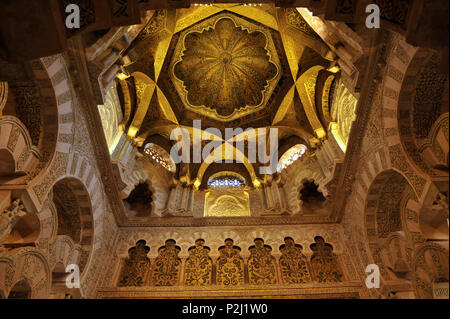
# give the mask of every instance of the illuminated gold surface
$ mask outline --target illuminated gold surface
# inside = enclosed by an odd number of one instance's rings
[[[168,120],[175,124],[178,124],[178,121],[166,97],[159,87],[157,87],[157,93],[159,104],[163,113],[167,120]]]
[[[340,145],[345,145],[344,152],[347,145],[349,136],[352,124],[356,117],[355,110],[356,110],[357,100],[345,86],[341,81],[336,85],[336,91],[333,100],[333,104],[330,111],[333,121],[338,122],[334,131],[335,136]]]
[[[124,128],[130,119],[131,111],[131,104],[130,93],[128,85],[126,81],[121,79],[120,81],[119,81],[124,100],[124,115],[122,120],[120,124],[120,126]]]
[[[341,69],[337,66],[334,66],[332,67],[328,69],[326,69],[330,72],[334,73],[338,73],[340,70]]]
[[[324,86],[322,96],[322,110],[324,117],[326,121],[331,122],[332,120],[330,113],[329,101],[330,97],[329,96],[331,85],[335,77],[331,74],[326,80]]]
[[[227,217],[246,216],[250,216],[249,198],[249,194],[241,188],[225,187],[221,188],[217,187],[209,191],[205,194],[205,216],[212,217]]]
[[[197,176],[198,180],[202,180],[203,176],[210,164],[216,161],[225,160],[232,160],[236,162],[242,163],[246,168],[249,173],[251,178],[254,179],[256,178],[256,173],[253,165],[249,161],[245,154],[243,153],[233,145],[232,147],[232,151],[227,151],[224,143],[216,149],[222,149],[222,153],[214,155],[209,155],[202,163],[198,171]]]
[[[193,184],[195,189],[198,190],[201,184],[201,181],[198,179],[197,178]]]
[[[343,152],[347,151],[346,150],[346,142],[343,140],[342,139],[339,133],[338,125],[339,124],[335,122],[331,122],[330,125],[330,129],[336,141]]]
[[[287,113],[293,102],[295,90],[295,88],[293,85],[284,98],[279,108],[278,109],[272,124],[275,125],[282,121],[285,117]]]
[[[133,76],[135,80],[137,101],[137,109],[127,134],[131,138],[135,136],[140,128],[143,121],[147,112],[152,97],[156,86],[155,82],[143,73],[139,72],[134,72]]]
[[[227,12],[224,12],[199,23],[182,32],[175,49],[175,53],[171,65],[171,78],[174,85],[187,109],[223,122],[230,121],[261,109],[265,106],[280,78],[280,61],[272,38],[267,29]]]
[[[302,74],[296,83],[297,89],[306,114],[311,125],[318,138],[324,138],[326,135],[325,131],[320,121],[316,111],[315,95],[315,91],[318,72],[324,68],[321,66],[314,66]]]
[[[299,69],[298,65],[302,52],[303,54],[304,46],[300,45],[296,42],[294,38],[288,35],[290,34],[283,32],[282,31],[281,35],[283,42],[283,44],[288,62],[290,67],[290,69],[293,79],[297,78],[298,73]]]
[[[181,9],[178,14],[175,28],[175,32],[178,32],[206,18],[223,10],[224,9],[214,6],[210,7],[210,6],[197,6],[187,9]]]
[[[123,126],[120,124],[123,122],[122,117],[122,111],[120,106],[120,102],[116,86],[114,85],[107,89],[106,92],[105,101],[104,105],[98,105],[98,109],[106,141],[106,142],[111,155],[117,145],[123,134]]]
[[[284,9],[268,5],[260,7],[246,7],[239,4],[223,4],[225,5],[201,6],[178,10],[176,14],[163,11],[156,16],[154,25],[150,24],[144,39],[151,40],[140,49],[145,52],[144,47],[149,46],[148,51],[153,56],[155,74],[150,77],[142,73],[137,73],[136,82],[137,109],[130,120],[126,95],[131,93],[124,84],[125,106],[125,119],[130,127],[127,133],[140,146],[149,134],[166,134],[179,123],[177,117],[184,115],[172,105],[173,97],[168,95],[167,86],[154,83],[162,72],[168,72],[170,81],[186,109],[222,122],[232,121],[264,108],[281,78],[281,62],[274,44],[282,44],[293,78],[297,77],[298,65],[305,46],[320,47],[313,43],[320,41],[311,30],[302,27],[300,15],[287,15]],[[315,89],[318,72],[324,67],[316,65],[304,72],[285,95],[275,112],[271,124],[284,127],[310,141],[312,131],[319,139],[326,138],[326,132],[316,112],[315,97]],[[222,145],[222,153],[218,152],[202,163],[198,171],[197,177],[200,181],[211,160],[231,159],[244,163],[252,179],[257,178],[254,169],[246,157],[233,146],[227,148]],[[301,102],[312,128],[298,127],[294,102],[296,89],[299,94]],[[161,118],[154,118],[150,127],[144,117],[150,113],[155,114],[159,112]],[[273,37],[267,26],[280,31],[282,42]],[[155,93],[159,110],[150,112],[149,105],[155,106],[154,101],[150,104]],[[233,138],[234,142],[248,139],[244,133]],[[162,69],[167,56],[171,56],[167,70]],[[327,79],[324,90],[329,90],[331,79]],[[179,40],[171,45],[172,35]],[[193,130],[183,125],[189,131],[192,138]],[[324,113],[329,121],[329,111]],[[255,20],[243,19],[242,16]],[[327,108],[327,100],[323,107]],[[325,93],[319,98],[325,98]],[[146,128],[141,131],[141,125]]]
[[[119,77],[119,80],[124,80],[128,78],[129,76],[123,73],[118,73],[117,76],[118,79]]]
[[[275,30],[278,30],[278,22],[276,18],[275,7],[271,4],[264,4],[260,8],[259,6],[255,7],[239,5],[240,6],[234,6],[228,9],[228,10],[249,18],[267,26]]]
[[[167,36],[161,40],[158,44],[155,55],[154,67],[155,71],[155,80],[157,81],[161,72],[163,65],[172,37],[171,36]]]
[[[261,186],[261,182],[256,178],[252,181],[255,188],[259,188]]]
[[[214,14],[227,10],[241,15],[273,28],[274,30],[278,30],[278,24],[275,12],[275,8],[273,4],[264,4],[261,6],[254,7],[246,6],[238,3],[230,4],[222,3],[224,4],[215,4],[212,6],[191,6],[191,8],[178,10],[175,32],[178,32]]]
[[[315,132],[316,136],[320,139],[322,139],[326,137],[326,133],[324,129],[323,128],[319,128],[315,130]]]

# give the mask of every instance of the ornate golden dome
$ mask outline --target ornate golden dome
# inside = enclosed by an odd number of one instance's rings
[[[226,17],[218,20],[213,28],[205,29],[201,32],[189,32],[184,38],[184,50],[180,61],[174,65],[174,73],[177,78],[182,81],[185,88],[188,102],[194,106],[204,106],[216,111],[220,116],[229,116],[237,109],[260,106],[264,101],[263,93],[269,83],[277,74],[277,66],[272,62],[267,48],[267,39],[264,33],[257,31],[250,32],[242,27],[236,25],[232,19]]]

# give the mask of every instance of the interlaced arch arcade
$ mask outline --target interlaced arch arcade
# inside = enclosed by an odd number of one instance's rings
[[[27,12],[14,34],[10,32],[17,23],[10,18],[21,9],[18,1],[1,2],[0,11],[8,13],[0,25],[0,152],[0,298],[436,298],[448,296],[448,181],[449,177],[448,74],[448,32],[442,25],[447,21],[448,1],[376,1],[381,10],[381,29],[368,29],[365,25],[367,1],[267,1],[250,6],[247,1],[104,1],[104,13],[90,1],[78,1],[85,13],[79,30],[66,31],[63,22],[48,16],[36,16]],[[381,288],[369,289],[365,284],[367,265],[377,264],[381,275]],[[74,265],[80,268],[80,289],[68,289],[66,267]],[[23,32],[28,28],[37,32],[32,36]],[[183,149],[174,149],[183,137]],[[271,164],[274,171],[263,170]]]

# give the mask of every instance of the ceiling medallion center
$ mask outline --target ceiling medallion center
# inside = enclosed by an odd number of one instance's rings
[[[215,112],[219,117],[226,118],[231,116],[236,112],[243,109],[259,107],[263,104],[265,92],[270,83],[278,74],[278,67],[272,60],[267,48],[268,40],[265,34],[259,31],[250,31],[243,27],[236,25],[235,21],[228,17],[224,17],[217,20],[213,26],[200,31],[189,32],[184,37],[184,49],[179,61],[174,65],[173,71],[176,78],[183,82],[187,103],[195,107],[204,107]]]
[[[227,52],[223,52],[220,57],[220,61],[221,60],[223,64],[231,64],[232,60],[232,58],[233,58],[231,54]]]

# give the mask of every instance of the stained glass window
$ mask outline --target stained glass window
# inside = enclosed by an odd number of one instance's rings
[[[303,156],[306,151],[307,147],[305,145],[301,144],[297,144],[285,152],[280,159],[278,164],[277,171],[280,172],[284,169],[291,165],[296,161]]]
[[[245,181],[242,179],[238,177],[234,176],[220,176],[209,179],[208,184],[208,186],[213,187],[240,187],[245,185]]]
[[[165,168],[166,169],[171,172],[175,172],[176,168],[174,163],[170,157],[170,155],[161,147],[157,145],[152,143],[149,143],[145,146],[144,151],[145,155],[146,155],[158,164]]]

